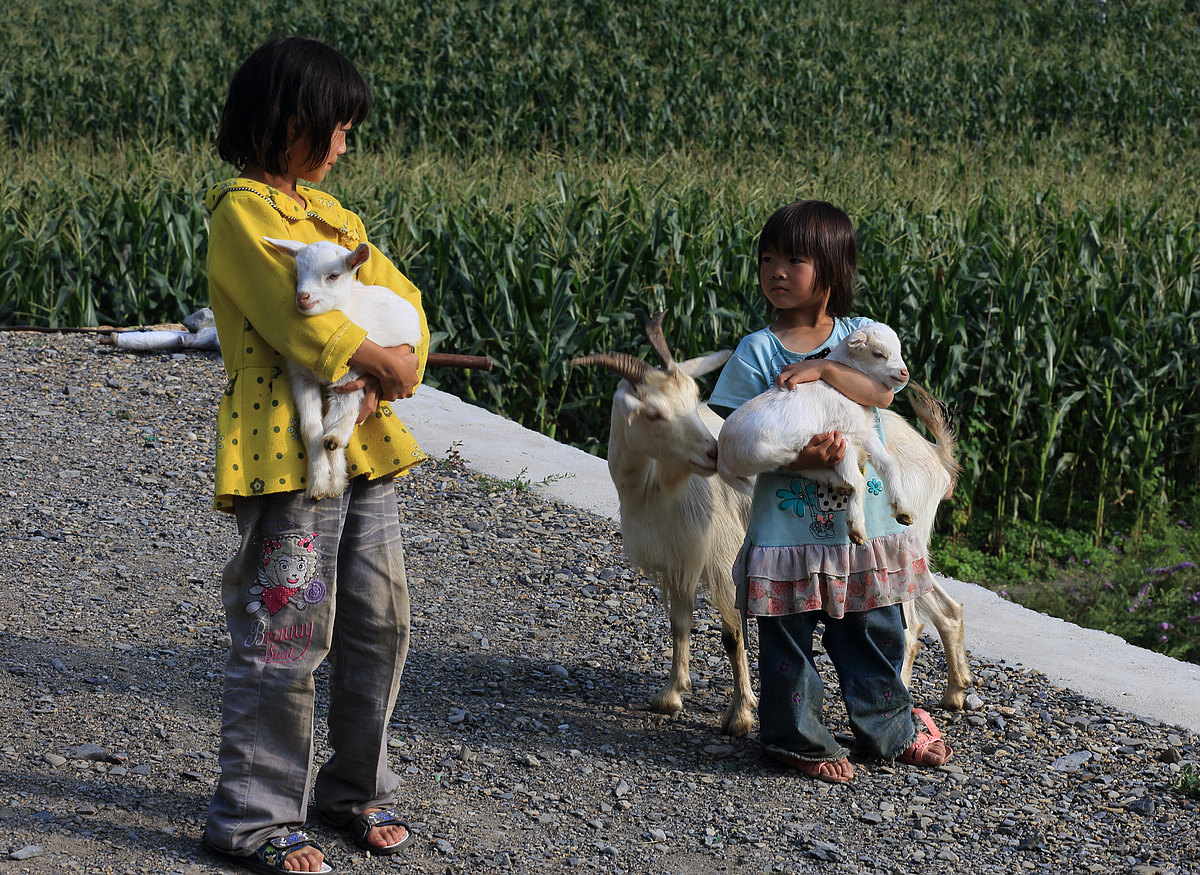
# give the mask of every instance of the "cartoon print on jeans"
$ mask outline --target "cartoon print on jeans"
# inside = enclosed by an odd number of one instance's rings
[[[315,575],[320,556],[314,545],[318,533],[303,534],[289,533],[263,537],[262,558],[257,582],[249,587],[246,611],[256,617],[244,645],[251,647],[267,645],[264,663],[296,661],[308,648],[313,628],[313,623],[298,623],[271,630],[271,619],[288,604],[301,611],[324,600],[327,588]]]

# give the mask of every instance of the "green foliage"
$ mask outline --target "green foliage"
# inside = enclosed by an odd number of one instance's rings
[[[1190,662],[1200,662],[1200,569],[1195,559],[1200,556],[1200,533],[1184,519],[1176,519],[1156,533],[1136,539],[1117,531],[1096,547],[1089,533],[1052,528],[1050,523],[1013,525],[1009,541],[1024,551],[1024,559],[1000,558],[971,546],[972,538],[936,540],[931,552],[938,570],[960,579],[984,581],[1003,596],[1029,607],[1087,627],[1107,630],[1132,643]],[[1137,514],[1127,511],[1120,516],[1131,521]]]
[[[1160,0],[1137,2],[943,2],[797,4],[781,20],[777,6],[757,0],[549,3],[526,0],[371,0],[341,7],[304,0],[249,0],[220,6],[192,0],[114,0],[101,8],[81,0],[16,3],[0,24],[5,53],[0,58],[0,121],[10,140],[39,144],[69,131],[116,143],[133,130],[186,147],[211,137],[225,86],[236,64],[267,36],[292,33],[325,38],[363,68],[378,102],[371,124],[361,132],[364,148],[445,148],[467,155],[548,150],[603,155],[624,151],[649,154],[702,142],[721,155],[764,147],[814,161],[828,150],[908,148],[958,151],[1001,140],[1007,153],[1024,161],[1071,160],[1101,144],[1125,152],[1158,148],[1175,157],[1196,149],[1200,130],[1194,114],[1200,92],[1200,31],[1195,6]],[[1157,131],[1153,145],[1142,134]]]
[[[1182,767],[1178,778],[1172,785],[1173,789],[1193,799],[1200,799],[1200,770],[1194,763],[1185,763]]]

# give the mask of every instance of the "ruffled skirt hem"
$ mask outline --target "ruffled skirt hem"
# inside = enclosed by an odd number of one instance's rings
[[[910,528],[902,532],[873,539],[862,545],[814,545],[758,546],[747,541],[739,552],[734,568],[746,613],[751,616],[777,616],[822,609],[833,618],[908,601],[932,591],[933,581],[924,549]]]

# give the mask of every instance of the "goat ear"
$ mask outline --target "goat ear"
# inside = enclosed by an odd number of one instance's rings
[[[704,356],[694,358],[681,362],[676,363],[677,367],[686,374],[694,378],[718,369],[725,363],[732,354],[731,350],[726,349]]]
[[[850,336],[848,340],[848,345],[852,348],[861,348],[867,346],[869,338],[866,332],[861,329],[856,329]]]
[[[361,243],[347,256],[346,260],[347,266],[350,271],[355,271],[370,258],[370,246],[366,243]]]
[[[633,391],[618,389],[614,396],[614,407],[625,420],[627,425],[631,423],[633,418],[644,408],[643,402],[635,395]]]
[[[266,237],[261,238],[278,250],[293,257],[293,258],[308,245],[297,241]]]

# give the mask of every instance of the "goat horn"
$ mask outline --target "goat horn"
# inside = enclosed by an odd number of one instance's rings
[[[646,331],[650,344],[662,362],[665,369],[672,369],[675,364],[662,330],[662,322],[665,312],[660,312],[649,321],[646,326]]]
[[[613,352],[607,352],[571,359],[570,366],[598,365],[616,372],[635,386],[643,382],[647,373],[653,369],[649,364],[627,353]]]

